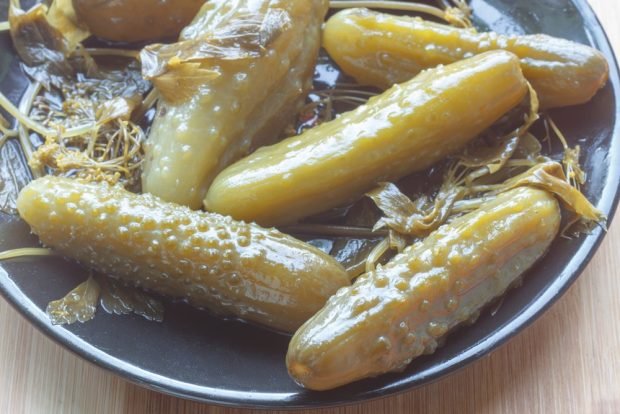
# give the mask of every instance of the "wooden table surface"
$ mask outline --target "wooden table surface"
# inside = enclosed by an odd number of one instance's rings
[[[337,413],[358,414],[385,412],[398,413],[620,413],[620,254],[620,215],[612,225],[606,240],[585,272],[563,298],[532,326],[489,356],[434,384],[399,395],[368,403],[320,411],[325,414]],[[82,360],[45,337],[0,298],[0,413],[209,413],[218,414],[249,413],[253,411],[227,409],[181,400],[141,388]],[[620,50],[620,0],[590,0],[616,49]]]

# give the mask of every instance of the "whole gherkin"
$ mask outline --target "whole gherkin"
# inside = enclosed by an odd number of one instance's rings
[[[18,212],[45,244],[59,252],[105,274],[174,298],[184,299],[194,306],[207,308],[217,313],[258,323],[282,331],[292,332],[314,314],[337,289],[350,283],[346,271],[330,256],[305,243],[278,231],[240,222],[215,214],[193,211],[188,208],[165,202],[149,194],[137,195],[118,187],[66,178],[47,176],[32,182],[21,191],[18,200]]]
[[[204,82],[198,82],[184,100],[161,99],[146,147],[146,158],[142,179],[143,190],[166,200],[198,209],[212,181],[218,172],[262,144],[277,139],[282,130],[293,121],[311,87],[321,36],[321,27],[328,8],[328,0],[210,0],[201,10],[192,23],[182,33],[178,46],[149,46],[142,54],[143,66],[159,66],[149,62],[164,50],[170,55],[161,64],[172,70],[172,63],[181,61],[179,56],[186,58],[186,65],[178,65],[172,88],[172,95],[183,94],[183,86],[200,76],[205,76]],[[156,87],[164,77],[153,79]]]
[[[300,328],[289,345],[287,363],[290,374],[300,385],[315,390],[326,390],[365,378],[405,368],[414,358],[426,353],[433,353],[442,337],[456,326],[471,319],[486,304],[503,293],[512,283],[545,254],[559,230],[561,216],[558,202],[551,193],[528,187],[522,187],[501,194],[478,209],[441,227],[427,238],[407,248],[384,266],[359,277],[351,287],[342,289],[327,302],[326,306]]]
[[[205,199],[205,209],[267,226],[277,226],[293,223],[301,219],[354,201],[383,181],[395,181],[414,172],[421,171],[461,149],[522,101],[529,91],[517,57],[509,52],[493,51],[449,65],[428,70],[407,82],[397,85],[354,110],[296,136],[259,150],[223,170],[213,182]]]
[[[582,104],[589,101],[608,80],[609,66],[603,54],[594,48],[571,41],[542,34],[526,35],[509,35],[458,28],[423,20],[417,17],[400,16],[356,8],[340,12],[331,17],[325,25],[323,45],[342,70],[362,84],[386,88],[409,79],[425,69],[451,63],[492,50],[505,50],[515,54],[519,57],[524,75],[536,90],[544,109]]]

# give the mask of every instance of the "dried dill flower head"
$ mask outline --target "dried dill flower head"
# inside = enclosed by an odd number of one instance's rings
[[[42,143],[34,148],[28,163],[36,175],[46,172],[58,175],[71,175],[95,181],[104,181],[114,184],[120,182],[128,188],[135,188],[139,183],[139,171],[144,155],[142,146],[145,139],[145,134],[141,126],[132,120],[132,114],[142,106],[142,95],[148,87],[147,83],[141,80],[135,64],[118,70],[99,71],[97,78],[88,78],[80,75],[72,82],[67,82],[60,88],[54,88],[39,95],[34,99],[30,115],[31,119],[57,134],[46,134]],[[83,130],[78,134],[67,136],[62,133],[70,128]]]

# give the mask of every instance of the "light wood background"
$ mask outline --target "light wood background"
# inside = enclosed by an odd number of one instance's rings
[[[620,413],[620,215],[613,224],[603,245],[584,274],[558,303],[532,326],[489,356],[439,382],[407,393],[377,401],[335,409],[316,411],[324,414],[421,413]],[[0,413],[183,413],[246,414],[254,411],[227,409],[190,402],[153,392],[132,384],[80,359],[43,336],[0,298]],[[620,52],[620,0],[590,0],[603,23],[616,50]]]

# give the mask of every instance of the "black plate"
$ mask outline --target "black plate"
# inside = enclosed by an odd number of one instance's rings
[[[167,306],[166,322],[160,324],[148,322],[137,316],[115,317],[100,312],[93,321],[68,327],[51,326],[44,312],[47,302],[62,296],[84,278],[84,270],[60,259],[28,260],[3,264],[0,270],[0,289],[5,297],[36,326],[49,336],[84,358],[131,380],[156,390],[182,397],[230,406],[295,407],[328,406],[385,396],[433,381],[483,356],[516,334],[542,314],[574,281],[588,263],[604,236],[604,231],[598,229],[590,236],[572,240],[558,239],[547,256],[526,277],[523,286],[510,292],[495,315],[485,312],[477,323],[450,336],[445,346],[433,355],[415,360],[406,371],[361,382],[329,392],[318,393],[301,390],[287,376],[284,361],[288,338],[247,325],[224,321],[182,305]],[[608,41],[597,19],[585,1],[551,0],[518,1],[512,0],[472,0],[478,25],[506,33],[545,33],[593,45],[604,52],[611,64],[611,82],[588,105],[556,111],[552,114],[572,143],[580,143],[583,148],[582,161],[589,175],[585,193],[597,206],[611,217],[616,208],[620,176],[618,106],[619,86],[618,69]],[[0,39],[0,89],[16,103],[27,85],[5,34]],[[0,250],[36,245],[36,240],[20,220],[9,216],[0,216]],[[7,0],[0,0],[0,9],[5,12]]]

